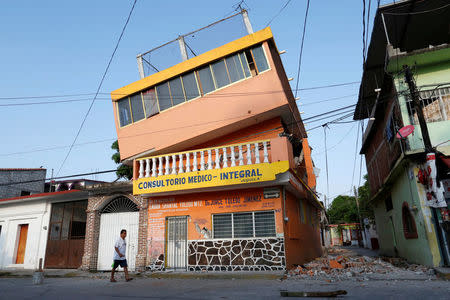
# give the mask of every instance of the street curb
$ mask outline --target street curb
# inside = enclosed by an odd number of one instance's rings
[[[283,278],[284,274],[266,274],[256,273],[258,274],[252,273],[226,273],[228,274],[222,273],[149,273],[140,275],[146,278],[169,279],[251,279],[249,280],[258,279],[275,280]]]
[[[436,267],[438,268],[434,268],[435,272],[436,272],[436,276],[440,279],[450,281],[450,268],[444,268]]]

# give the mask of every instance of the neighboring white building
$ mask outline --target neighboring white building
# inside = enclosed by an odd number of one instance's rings
[[[65,225],[62,215],[59,226],[52,226],[53,230],[58,229],[57,235],[61,238],[54,239],[55,234],[49,236],[50,225],[59,225],[54,220],[51,222],[50,217],[54,218],[55,212],[52,213],[52,207],[61,202],[66,203],[83,203],[83,199],[87,203],[87,192],[76,190],[63,191],[37,194],[12,198],[0,199],[0,269],[37,269],[39,264],[39,259],[42,258],[45,266],[47,243],[48,240],[55,242],[61,241],[60,245],[53,243],[52,248],[53,252],[71,242],[70,236],[75,219],[71,217],[70,224],[66,225],[68,238],[63,238]],[[84,231],[81,236],[76,239],[84,244]],[[79,207],[74,204],[71,209],[72,213]],[[67,207],[63,205],[63,214],[67,211]],[[77,223],[82,226],[83,221]]]

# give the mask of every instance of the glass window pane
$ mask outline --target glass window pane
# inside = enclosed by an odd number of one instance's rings
[[[190,100],[199,96],[201,96],[200,95],[197,82],[196,77],[194,72],[193,72],[182,76],[182,79],[185,93],[187,101],[188,100]]]
[[[168,84],[166,81],[165,83],[161,84],[156,87],[160,110],[161,111],[165,110],[171,107],[172,107],[171,97],[170,96]]]
[[[231,214],[225,214],[223,215],[213,215],[213,237],[216,238],[232,238],[232,221]]]
[[[248,63],[246,57],[244,53],[239,53],[239,55],[242,65],[244,69],[244,73],[245,77],[250,77],[251,75],[251,74]]]
[[[173,104],[174,106],[181,103],[185,102],[185,99],[183,91],[180,76],[169,81],[170,88]]]
[[[255,62],[257,66],[258,72],[261,72],[266,70],[269,69],[268,63],[265,56],[262,46],[259,46],[252,49],[253,56],[255,60]]]
[[[269,211],[267,212],[256,212],[254,213],[255,217],[255,236],[258,237],[265,237],[276,236],[275,221],[274,211]]]
[[[64,205],[64,203],[58,203],[56,204],[52,204],[52,207],[51,218],[50,222],[58,222],[62,221]]]
[[[118,101],[118,108],[119,114],[120,126],[125,126],[131,123],[131,116],[129,103],[129,99],[127,98],[126,98]]]
[[[145,115],[142,101],[141,94],[139,93],[130,97],[131,106],[133,119],[133,122],[136,122],[145,118]]]
[[[253,224],[252,213],[235,213],[237,214],[233,214],[234,236],[235,238],[246,237],[253,237]]]
[[[60,238],[61,227],[61,223],[52,223],[50,226],[50,240],[59,240]]]
[[[198,70],[199,77],[203,94],[209,93],[210,92],[214,90],[215,88],[212,76],[211,71],[209,66],[207,66],[203,68]]]
[[[237,54],[226,58],[226,62],[231,81],[231,82],[235,82],[244,78],[244,75],[240,60]]]
[[[145,110],[147,118],[154,115],[158,113],[159,111],[157,100],[155,92],[155,89],[151,89],[142,93],[145,107]]]
[[[216,87],[219,88],[227,85],[231,83],[230,82],[224,60],[220,60],[220,61],[213,63],[212,66],[213,71],[216,84]]]

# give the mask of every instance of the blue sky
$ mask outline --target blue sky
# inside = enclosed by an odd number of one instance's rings
[[[133,1],[25,1],[17,0],[0,4],[0,35],[2,39],[0,50],[0,98],[91,93],[95,92]],[[114,168],[110,146],[116,135],[111,101],[106,93],[139,79],[136,61],[136,55],[183,34],[208,24],[230,13],[237,1],[161,1],[139,0],[128,27],[107,75],[99,96],[76,143],[100,142],[75,146],[59,176]],[[51,168],[58,170],[70,145],[89,106],[91,95],[53,99],[0,99],[0,104],[76,99],[88,99],[84,101],[44,105],[0,107],[0,117],[3,127],[0,136],[0,167],[46,167],[50,176]],[[362,1],[350,0],[311,0],[299,87],[303,88],[330,84],[360,81],[362,68]],[[334,147],[328,152],[330,197],[347,192],[351,189],[357,124],[330,125],[327,135],[328,147]],[[293,0],[271,25],[278,48],[287,51],[282,57],[288,77],[296,78],[298,57],[306,0]],[[300,91],[300,110],[303,118],[355,103],[358,87],[358,84],[335,88]],[[255,31],[263,28],[287,1],[246,0],[252,25]],[[313,161],[321,170],[318,180],[318,192],[326,194],[326,184],[323,129],[309,131],[309,141],[313,149]],[[114,173],[93,177],[99,180],[114,180]],[[55,150],[18,154],[12,153],[33,151],[56,146]],[[348,97],[320,103],[315,102],[344,96]],[[311,128],[323,122],[314,122],[305,126]],[[376,1],[372,1],[372,20]],[[355,184],[359,174],[357,166]]]

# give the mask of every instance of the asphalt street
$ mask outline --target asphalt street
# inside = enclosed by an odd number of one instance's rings
[[[321,291],[346,290],[349,294],[338,298],[347,299],[449,299],[450,291],[450,282],[438,280],[388,280],[327,282],[323,281],[287,279],[282,281],[278,280],[252,279],[173,279],[137,278],[130,282],[124,282],[122,278],[118,277],[121,281],[113,284],[104,279],[86,278],[46,278],[44,284],[37,286],[32,284],[32,278],[0,278],[0,299],[7,299],[96,299],[287,299],[280,296],[280,290],[297,291]]]

